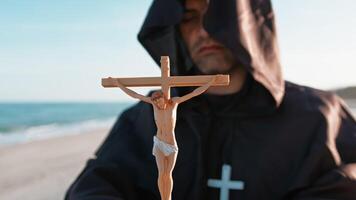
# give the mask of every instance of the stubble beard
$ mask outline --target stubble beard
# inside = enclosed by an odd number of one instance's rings
[[[193,59],[194,62],[201,73],[205,75],[227,74],[231,74],[230,73],[238,68],[238,66],[231,55],[216,55],[210,54],[212,55],[207,55],[199,59]]]

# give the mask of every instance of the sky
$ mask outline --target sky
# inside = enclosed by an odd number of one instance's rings
[[[131,99],[118,89],[103,89],[100,84],[101,78],[110,76],[115,77],[138,76],[159,76],[161,72],[137,40],[137,35],[152,0],[103,0],[99,1],[91,0],[65,0],[59,1],[37,0],[30,1],[24,0],[0,0],[0,102],[43,101],[126,101]],[[301,84],[324,89],[328,89],[356,85],[356,24],[355,17],[356,1],[352,0],[333,1],[329,0],[300,0],[296,1],[272,0],[273,6],[275,10],[277,27],[283,72],[285,79]],[[148,89],[139,89],[138,92],[146,93]]]

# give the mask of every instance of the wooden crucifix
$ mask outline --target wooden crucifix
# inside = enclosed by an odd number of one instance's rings
[[[127,94],[132,97],[151,104],[153,106],[155,122],[157,127],[157,133],[153,140],[153,148],[152,153],[155,157],[159,174],[158,179],[158,186],[162,200],[171,200],[171,194],[173,187],[172,173],[176,160],[178,152],[178,148],[174,132],[176,120],[176,111],[179,104],[201,94],[211,86],[225,86],[229,84],[229,75],[212,75],[190,76],[170,76],[170,71],[169,56],[161,56],[161,77],[122,78],[102,78],[102,87],[119,87]],[[175,97],[171,98],[170,93],[170,87],[184,87],[186,86],[200,86],[192,92],[181,97]],[[139,94],[127,88],[130,87],[144,87],[147,86],[161,86],[161,91],[153,92],[150,98]]]

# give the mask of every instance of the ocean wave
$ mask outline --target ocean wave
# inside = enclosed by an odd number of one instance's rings
[[[75,123],[67,124],[59,124],[55,123],[43,125],[29,127],[25,129],[11,132],[0,132],[0,146],[10,145],[12,144],[29,142],[30,141],[39,140],[67,135],[71,135],[87,133],[93,130],[100,129],[107,129],[111,127],[114,123],[116,118],[110,118],[106,119],[89,120]]]

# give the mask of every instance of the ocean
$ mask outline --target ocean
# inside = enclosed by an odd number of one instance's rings
[[[118,116],[127,108],[134,103],[0,103],[0,146],[25,142],[64,135],[85,133],[95,129],[106,128],[110,128],[114,123]]]

